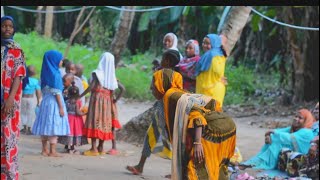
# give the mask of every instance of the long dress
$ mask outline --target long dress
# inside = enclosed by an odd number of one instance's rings
[[[271,133],[271,144],[265,144],[257,155],[242,163],[245,165],[251,165],[255,169],[275,169],[279,158],[279,154],[282,148],[286,148],[303,154],[307,154],[310,147],[310,142],[314,137],[312,130],[305,128],[303,128],[293,133],[290,133],[291,127],[285,127],[287,128],[276,129],[272,135]]]
[[[18,148],[17,143],[20,131],[19,132],[20,114],[20,110],[22,90],[22,83],[20,83],[19,87],[16,94],[15,94],[13,107],[9,114],[3,113],[1,110],[1,180],[12,179],[18,179],[19,175],[18,168]],[[15,77],[24,77],[26,74],[24,55],[22,50],[16,46],[9,47],[6,54],[5,51],[5,47],[1,45],[1,105],[3,105],[3,100],[7,100]]]
[[[62,90],[51,88],[49,86],[45,86],[42,90],[43,97],[39,108],[39,112],[37,116],[32,129],[32,133],[35,135],[50,136],[62,136],[69,135],[70,133],[70,129],[69,125],[67,112],[66,108],[65,103],[62,96]],[[64,111],[64,116],[61,117],[59,111],[59,107],[56,99],[56,95],[59,95],[61,100]]]
[[[173,147],[172,170],[171,174],[173,179],[182,180],[182,179],[199,180],[222,180],[227,179],[228,174],[227,169],[228,162],[233,155],[235,150],[236,138],[236,126],[232,119],[220,110],[219,103],[210,97],[198,94],[189,94],[175,88],[171,88],[166,93],[164,97],[164,108],[167,126]],[[203,163],[195,163],[193,146],[194,138],[195,126],[202,126],[203,130],[201,140],[205,159]]]
[[[223,56],[216,56],[212,58],[212,62],[208,71],[204,71],[199,74],[196,78],[196,93],[199,94],[204,94],[210,96],[214,99],[220,102],[222,108],[226,90],[225,86],[221,80],[222,77],[224,77],[225,69],[226,58]]]
[[[112,140],[114,137],[112,131],[113,128],[121,128],[118,118],[117,107],[113,100],[112,95],[112,91],[102,87],[99,82],[95,77],[93,81],[97,81],[97,85],[91,91],[91,96],[90,98],[88,112],[83,130],[83,135],[89,138],[96,138],[102,140]]]

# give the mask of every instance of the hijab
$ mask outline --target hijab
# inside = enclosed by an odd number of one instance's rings
[[[105,88],[109,89],[110,90],[114,90],[118,88],[118,84],[115,73],[115,62],[114,64],[115,59],[113,55],[111,53],[107,52],[106,52],[104,53],[103,53],[100,59],[97,69],[92,72],[96,74],[96,75],[100,84]]]
[[[63,58],[63,56],[59,51],[53,50],[49,50],[44,54],[41,72],[41,88],[43,88],[46,86],[48,86],[52,88],[63,90],[63,84],[59,68],[59,65]]]
[[[163,41],[164,41],[167,36],[170,36],[173,40],[173,45],[168,49],[172,49],[175,50],[179,52],[180,60],[184,57],[180,54],[180,53],[177,46],[178,46],[178,40],[177,36],[173,33],[169,32],[171,33],[168,33],[164,36]]]
[[[207,37],[210,39],[211,49],[209,50],[202,56],[197,64],[196,69],[196,76],[200,74],[199,73],[203,71],[207,71],[210,67],[211,66],[212,58],[216,56],[222,56],[224,55],[222,50],[221,47],[222,45],[220,36],[216,34],[209,34],[205,37]]]
[[[307,128],[311,128],[313,124],[315,121],[315,120],[312,114],[309,110],[305,109],[300,109],[302,110],[299,110],[300,115],[305,119],[304,126],[302,127]]]
[[[186,44],[186,47],[191,44],[193,47],[195,51],[195,56],[190,58],[186,57],[181,60],[179,64],[179,72],[184,75],[193,78],[195,75],[195,66],[197,62],[198,62],[200,58],[199,53],[200,55],[199,44],[197,40],[190,39]]]

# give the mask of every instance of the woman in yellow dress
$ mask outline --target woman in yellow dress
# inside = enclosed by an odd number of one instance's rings
[[[222,109],[225,94],[226,90],[225,86],[226,84],[226,79],[224,76],[226,59],[226,55],[222,49],[221,36],[214,34],[208,34],[203,40],[202,46],[205,53],[198,62],[196,69],[196,94],[202,94],[210,96],[219,102]]]
[[[236,127],[234,121],[226,114],[221,112],[219,102],[208,96],[197,94],[186,93],[182,88],[182,76],[173,70],[165,68],[154,73],[151,87],[153,95],[159,100],[163,100],[165,120],[170,142],[173,148],[172,153],[172,160],[171,179],[178,180],[228,180],[227,165],[235,150],[236,136]]]

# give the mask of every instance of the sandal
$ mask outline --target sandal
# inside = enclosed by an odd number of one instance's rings
[[[134,175],[140,175],[143,173],[139,171],[133,166],[127,166],[126,169],[132,173]]]
[[[90,150],[88,150],[84,152],[83,155],[88,156],[98,156],[99,154],[99,152],[94,152]]]
[[[107,154],[112,155],[117,155],[119,153],[118,150],[114,149],[110,149],[107,153]]]

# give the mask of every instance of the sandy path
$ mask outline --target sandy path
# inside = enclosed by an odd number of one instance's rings
[[[148,179],[152,180],[165,179],[164,176],[170,173],[170,161],[152,155],[146,164],[143,176],[134,176],[125,171],[125,165],[133,165],[138,162],[142,147],[122,142],[118,142],[118,148],[121,152],[121,154],[117,156],[106,155],[97,157],[89,157],[78,155],[63,154],[63,158],[54,158],[44,157],[40,155],[41,145],[39,138],[40,137],[21,135],[19,146],[20,165],[21,179],[26,180],[40,180],[44,179],[49,180],[69,180],[108,179],[112,180],[143,179]],[[245,159],[257,153],[263,144],[263,136],[266,130],[261,128],[255,127],[248,124],[251,120],[257,117],[251,117],[247,118],[235,119],[237,126],[237,146],[239,147],[244,159]],[[129,120],[152,106],[152,103],[143,103],[133,102],[127,103],[121,102],[118,104],[119,112],[119,118],[122,124],[126,123]],[[90,145],[86,145],[79,148],[80,152],[89,149]],[[105,149],[108,150],[111,146],[111,142],[105,142]],[[58,150],[62,151],[63,146],[59,145]]]

